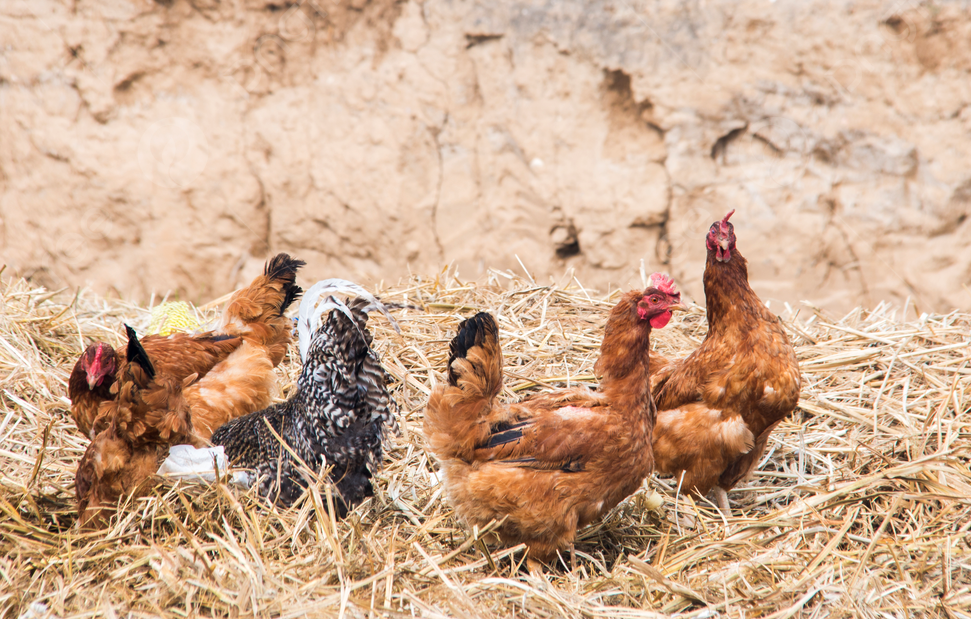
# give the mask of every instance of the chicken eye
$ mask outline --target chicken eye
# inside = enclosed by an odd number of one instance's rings
[[[661,298],[659,296],[655,295],[650,298],[650,302],[653,304],[658,304],[661,302]]]

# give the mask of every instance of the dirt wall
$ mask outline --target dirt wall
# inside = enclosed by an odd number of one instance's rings
[[[471,280],[490,267],[521,269],[517,256],[536,278],[560,277],[571,266],[582,283],[600,288],[639,282],[638,265],[670,271],[692,297],[700,300],[705,229],[732,208],[741,252],[749,259],[752,283],[764,298],[794,303],[804,299],[833,310],[911,298],[920,311],[971,308],[971,79],[971,15],[965,2],[644,1],[534,2],[307,0],[104,0],[16,1],[0,3],[0,256],[10,269],[51,287],[90,285],[99,291],[137,298],[169,292],[204,301],[248,280],[272,252],[290,250],[310,262],[305,276],[395,280],[411,271],[432,274],[451,261]]]

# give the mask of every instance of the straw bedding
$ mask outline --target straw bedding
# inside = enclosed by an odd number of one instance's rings
[[[713,506],[675,497],[673,480],[654,478],[601,522],[581,532],[575,568],[566,561],[537,578],[522,570],[523,551],[494,545],[488,533],[463,530],[450,511],[421,436],[422,408],[430,391],[442,378],[448,343],[462,317],[483,309],[498,316],[507,369],[505,397],[594,380],[592,371],[606,314],[616,296],[588,293],[574,280],[547,286],[494,271],[487,285],[464,284],[446,273],[378,291],[385,300],[419,307],[396,311],[403,332],[398,336],[380,315],[369,321],[401,407],[402,435],[391,444],[373,498],[336,523],[324,507],[333,498],[321,483],[290,510],[267,509],[252,493],[223,484],[161,483],[155,495],[137,500],[103,532],[81,533],[74,527],[73,476],[86,444],[69,419],[66,380],[83,344],[95,339],[121,342],[123,320],[144,328],[149,313],[126,303],[35,288],[24,280],[4,281],[0,291],[0,616],[273,616],[655,617],[660,616],[969,616],[971,596],[971,473],[969,469],[971,316],[955,312],[902,322],[888,306],[855,311],[837,321],[808,306],[782,312],[806,380],[799,409],[775,431],[757,474],[731,493],[735,516],[725,521]],[[706,328],[703,308],[696,307],[653,335],[654,345],[665,354],[684,354],[699,344]],[[294,350],[279,370],[285,396],[299,370]]]

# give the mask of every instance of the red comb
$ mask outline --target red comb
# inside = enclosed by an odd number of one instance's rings
[[[664,273],[656,272],[651,275],[648,281],[648,287],[652,287],[657,289],[666,294],[673,295],[680,294],[680,293],[676,285],[670,276]]]
[[[728,229],[729,219],[734,213],[736,209],[732,209],[724,218],[720,223],[720,227],[722,234],[728,234]]]

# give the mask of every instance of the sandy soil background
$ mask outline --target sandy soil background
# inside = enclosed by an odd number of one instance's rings
[[[693,298],[701,300],[705,229],[733,207],[740,251],[750,260],[752,284],[764,298],[840,310],[887,300],[924,311],[971,307],[971,16],[967,2],[676,1],[277,0],[5,0],[0,3],[0,255],[8,270],[52,287],[89,285],[98,292],[145,300],[155,291],[204,302],[249,279],[269,254],[286,249],[307,260],[306,280],[328,276],[394,281],[409,271],[433,275],[450,261],[470,280],[492,267],[522,271],[516,255],[537,279],[559,278],[571,267],[583,284],[601,289],[639,283],[638,264],[670,271]]]

